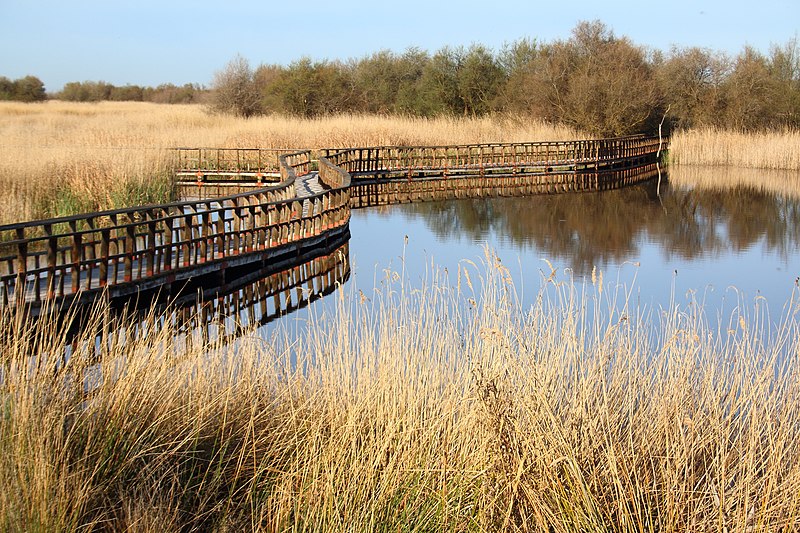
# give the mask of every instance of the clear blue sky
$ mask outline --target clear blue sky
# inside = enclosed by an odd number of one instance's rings
[[[384,48],[401,52],[412,45],[432,52],[446,45],[455,46],[481,43],[497,51],[506,42],[532,37],[545,42],[568,38],[577,21],[600,19],[619,36],[626,36],[637,44],[668,51],[671,45],[704,47],[736,55],[746,44],[768,53],[771,44],[784,44],[800,33],[800,0],[678,0],[664,1],[518,0],[464,0],[460,1],[408,0],[389,2],[382,0],[313,0],[289,1],[221,0],[213,3],[202,0],[0,0],[0,75],[14,79],[30,74],[40,77],[48,91],[57,91],[68,81],[102,80],[117,85],[133,84],[153,86],[163,83],[210,83],[214,74],[239,53],[255,67],[263,63],[287,64],[306,55],[314,59],[338,59],[359,58]]]

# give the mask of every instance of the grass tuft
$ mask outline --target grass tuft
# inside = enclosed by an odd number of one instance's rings
[[[800,408],[796,300],[781,324],[767,326],[759,308],[732,316],[728,330],[711,329],[702,308],[670,309],[656,315],[632,306],[621,291],[600,290],[598,284],[577,286],[559,272],[542,273],[539,296],[531,309],[521,309],[508,272],[490,255],[483,270],[470,265],[472,289],[451,284],[444,273],[431,274],[422,286],[412,287],[401,273],[388,272],[371,294],[339,292],[333,309],[311,310],[307,324],[279,327],[263,338],[253,330],[229,345],[196,332],[177,331],[168,316],[152,316],[140,324],[115,324],[101,307],[83,336],[66,345],[62,323],[45,319],[28,326],[7,310],[0,317],[2,364],[0,446],[0,527],[4,530],[312,530],[579,531],[790,530],[800,526]],[[93,332],[105,332],[98,343]]]

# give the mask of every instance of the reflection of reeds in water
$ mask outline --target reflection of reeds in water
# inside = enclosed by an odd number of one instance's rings
[[[736,167],[708,167],[688,165],[673,165],[668,168],[669,181],[673,184],[680,187],[715,190],[728,190],[733,188],[740,187],[767,193],[778,194],[792,198],[800,198],[800,171],[759,169]]]
[[[139,530],[507,530],[734,531],[791,530],[800,522],[800,417],[797,325],[794,317],[772,332],[773,343],[764,344],[761,314],[732,316],[728,332],[711,331],[700,309],[670,310],[657,318],[642,313],[612,290],[563,284],[559,272],[544,273],[540,296],[528,314],[521,312],[504,266],[490,257],[486,273],[457,286],[434,274],[424,286],[411,288],[399,273],[388,272],[375,292],[340,297],[337,313],[310,314],[307,326],[280,327],[266,340],[247,334],[234,343],[180,343],[169,325],[127,342],[100,342],[85,338],[66,362],[47,357],[63,348],[63,333],[44,321],[32,330],[18,329],[9,314],[3,315],[0,447],[0,522],[4,530],[124,529]]]

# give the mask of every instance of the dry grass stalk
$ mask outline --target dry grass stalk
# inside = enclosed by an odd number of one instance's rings
[[[388,273],[378,290],[363,296],[340,293],[336,312],[312,313],[306,328],[277,328],[266,341],[249,334],[229,347],[212,341],[188,343],[169,326],[126,326],[127,333],[106,339],[99,354],[92,336],[78,342],[66,363],[52,357],[64,348],[63,334],[51,320],[30,329],[18,327],[9,313],[3,315],[0,447],[0,518],[3,530],[72,530],[88,524],[110,529],[146,530],[155,523],[167,530],[366,530],[735,531],[790,530],[800,526],[800,414],[797,322],[792,314],[764,342],[764,319],[757,314],[734,316],[729,331],[713,332],[701,312],[672,309],[655,318],[594,286],[581,288],[562,282],[558,273],[542,280],[541,295],[529,313],[521,312],[505,269],[490,257],[486,275],[472,273],[478,293],[462,291],[437,275],[421,287],[411,287],[396,273]]]
[[[710,129],[695,129],[676,133],[671,139],[670,156],[672,162],[681,165],[695,165],[728,166],[748,168],[800,170],[800,131],[795,130],[782,132],[748,133]]]

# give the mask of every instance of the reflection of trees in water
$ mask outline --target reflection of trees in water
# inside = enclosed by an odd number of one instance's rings
[[[740,186],[729,190],[706,190],[672,187],[668,181],[662,181],[660,201],[656,189],[656,181],[613,191],[518,198],[476,199],[413,204],[401,207],[406,215],[422,217],[437,236],[444,239],[466,236],[477,241],[484,240],[491,234],[522,248],[535,247],[548,257],[564,259],[577,273],[587,273],[592,267],[636,259],[638,243],[645,239],[659,243],[666,255],[691,259],[731,251],[742,251],[762,240],[767,249],[784,255],[800,246],[800,200]]]

